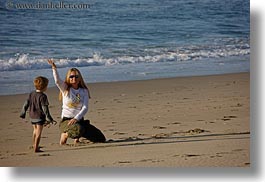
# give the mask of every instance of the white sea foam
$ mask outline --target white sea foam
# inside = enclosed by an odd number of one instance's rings
[[[176,48],[172,49],[164,48],[148,49],[144,50],[144,55],[136,56],[129,55],[131,56],[126,55],[126,51],[123,55],[115,57],[105,57],[99,53],[94,53],[92,57],[87,58],[83,58],[69,59],[67,58],[55,59],[56,63],[58,67],[74,67],[97,66],[107,66],[121,64],[149,63],[160,62],[185,61],[190,60],[194,61],[206,58],[216,58],[234,56],[241,56],[250,54],[250,48],[248,44],[243,44],[241,45],[212,46],[205,47],[203,46],[195,46]],[[16,54],[15,56],[8,59],[0,59],[0,71],[28,70],[31,69],[45,69],[50,67],[47,63],[47,58],[35,58],[28,54]]]

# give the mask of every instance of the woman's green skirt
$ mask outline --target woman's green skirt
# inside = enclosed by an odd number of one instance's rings
[[[67,118],[66,120],[65,118],[60,122],[59,126],[61,133],[68,133],[68,137],[72,138],[73,139],[79,138],[83,135],[85,131],[84,127],[79,123],[82,122],[82,120],[77,122],[77,123],[70,125],[68,125],[68,123],[71,119],[72,118]]]

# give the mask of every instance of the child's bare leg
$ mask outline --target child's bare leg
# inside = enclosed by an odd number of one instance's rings
[[[43,125],[36,125],[35,135],[35,139],[33,149],[34,147],[34,152],[43,152],[39,149],[39,145],[40,141],[43,128]]]
[[[33,126],[33,131],[32,140],[33,144],[32,147],[34,148],[35,143],[36,139],[36,135],[37,125],[35,124],[31,125]]]
[[[60,141],[60,145],[65,145],[67,141],[68,135],[68,133],[62,133],[61,136]]]

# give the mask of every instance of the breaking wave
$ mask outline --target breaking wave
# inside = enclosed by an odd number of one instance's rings
[[[216,58],[234,56],[242,56],[250,54],[250,47],[248,43],[240,43],[242,44],[230,45],[226,45],[196,46],[192,46],[172,48],[154,48],[144,49],[139,53],[134,55],[132,54],[126,54],[126,50],[123,51],[123,54],[117,56],[109,57],[103,55],[103,53],[97,52],[93,53],[91,57],[83,58],[73,58],[71,59],[67,58],[55,59],[57,66],[62,68],[65,67],[75,67],[98,66],[105,66],[121,64],[151,63],[160,62],[165,62],[192,61],[196,61],[201,59],[210,58]],[[0,59],[0,71],[28,70],[33,69],[45,69],[50,67],[47,63],[47,58],[37,58],[25,53],[18,53],[11,58],[5,59]]]

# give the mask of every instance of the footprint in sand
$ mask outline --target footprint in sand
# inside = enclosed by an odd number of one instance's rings
[[[231,154],[228,152],[217,152],[219,153],[215,153],[215,155],[211,155],[210,158],[215,158],[216,157],[220,158],[224,156],[223,155]]]
[[[106,108],[98,108],[97,110],[101,111],[108,110]]]
[[[197,128],[194,129],[192,129],[185,132],[186,133],[193,134],[197,134],[207,132],[209,131],[203,129]]]
[[[143,159],[138,162],[146,162],[154,160],[152,159]]]
[[[228,116],[224,116],[224,118],[237,118],[237,116],[230,115]]]
[[[105,131],[116,131],[116,129],[110,128],[112,129],[104,130]]]
[[[161,160],[151,159],[145,159],[138,161],[141,162],[153,162],[151,163],[161,162],[165,160]]]
[[[118,132],[116,132],[112,135],[125,135],[127,133]]]
[[[243,149],[236,149],[232,150],[232,152],[240,152],[245,150]]]
[[[128,108],[136,109],[138,107],[134,106],[131,106],[129,107]]]
[[[226,121],[236,118],[237,118],[237,116],[233,116],[232,115],[228,116],[224,116],[221,120]]]
[[[38,156],[44,157],[48,156],[52,156],[49,154],[39,154]]]
[[[242,107],[244,105],[240,103],[235,104],[237,105],[230,106],[233,107]]]
[[[27,153],[14,153],[16,154],[11,154],[11,156],[18,156],[27,155]]]
[[[113,99],[113,101],[115,101],[117,103],[121,103],[123,102],[118,99]]]
[[[174,122],[172,123],[168,123],[168,125],[177,125],[182,123],[179,122]]]
[[[198,157],[202,155],[192,154],[185,154],[181,156],[184,157]]]
[[[166,127],[160,126],[153,126],[154,129],[166,129]]]
[[[188,160],[190,158],[194,158],[202,156],[203,155],[191,154],[185,154],[180,156],[182,157],[180,158],[184,158],[184,160]]]
[[[124,164],[133,163],[131,161],[118,161],[119,164]]]
[[[166,138],[170,136],[170,134],[162,133],[158,134],[157,134],[150,136],[153,138],[157,139]]]

